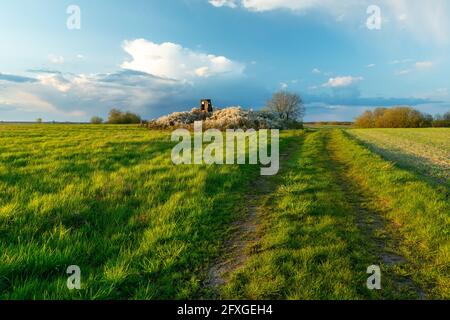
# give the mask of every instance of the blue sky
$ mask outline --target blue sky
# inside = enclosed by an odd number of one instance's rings
[[[20,0],[3,3],[0,12],[0,30],[2,37],[0,52],[0,120],[33,120],[40,117],[47,121],[85,121],[96,114],[105,117],[112,107],[139,112],[145,118],[152,118],[175,111],[190,110],[202,98],[211,98],[216,106],[222,107],[234,105],[257,109],[263,107],[273,92],[282,89],[298,93],[303,97],[307,110],[306,120],[351,120],[364,110],[378,106],[411,105],[424,112],[435,114],[450,111],[450,2],[443,0],[420,1],[416,0],[340,0],[171,0],[89,1]],[[371,4],[380,8],[381,29],[370,30],[365,23],[372,14],[366,11]],[[73,16],[66,11],[71,4],[80,8],[80,29],[67,29],[67,20]]]

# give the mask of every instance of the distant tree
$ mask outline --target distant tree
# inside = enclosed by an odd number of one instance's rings
[[[421,127],[432,127],[433,120],[433,116],[429,114],[423,114],[424,117]]]
[[[285,91],[281,91],[273,94],[272,99],[267,102],[267,109],[272,112],[278,114],[279,118],[286,121],[298,121],[302,122],[305,113],[305,109],[301,98],[298,94],[290,93]]]
[[[373,128],[375,125],[375,117],[373,112],[369,110],[367,111],[366,111],[356,119],[355,125],[356,127],[365,128]]]
[[[43,122],[42,118],[37,118],[36,121],[36,123],[42,123]]]
[[[450,127],[450,110],[443,115],[436,115],[432,123],[433,127]]]
[[[376,108],[373,112],[373,127],[379,127],[377,128],[383,127],[385,126],[383,122],[385,120],[383,119],[384,113],[389,109],[385,108]]]
[[[450,111],[446,112],[443,116],[443,120],[445,120],[450,121]]]
[[[396,107],[392,108],[378,108],[373,111],[366,111],[356,119],[355,126],[363,128],[408,128],[431,127],[433,123],[433,119],[430,115],[422,113],[410,107]]]
[[[122,112],[120,110],[116,109],[111,109],[113,110],[110,110],[108,118],[108,123],[118,123],[122,116]]]
[[[450,126],[450,120],[434,120],[432,124],[433,127],[444,127],[449,128]]]
[[[93,117],[92,117],[90,122],[92,123],[90,124],[99,124],[103,123],[103,119],[101,117],[95,116]]]
[[[136,124],[141,123],[141,118],[139,115],[126,111],[128,112],[123,112],[117,109],[112,109],[109,114],[108,121],[108,123],[113,124]]]

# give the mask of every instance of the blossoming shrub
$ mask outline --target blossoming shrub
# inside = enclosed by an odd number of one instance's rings
[[[276,113],[265,111],[247,111],[238,106],[221,109],[217,109],[209,113],[200,111],[199,109],[194,109],[190,112],[176,112],[148,122],[147,126],[151,129],[192,128],[195,121],[203,121],[203,128],[208,129],[213,128],[221,130],[232,129],[284,129],[291,128],[293,124],[298,124],[298,123],[282,121]]]

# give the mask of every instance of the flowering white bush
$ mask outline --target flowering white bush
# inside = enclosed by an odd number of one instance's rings
[[[192,124],[196,121],[203,121],[207,118],[209,114],[193,108],[191,112],[176,112],[166,116],[161,117],[148,123],[149,128],[166,129],[176,127],[186,127],[191,124]]]
[[[203,112],[198,109],[194,109],[190,112],[176,112],[166,116],[161,117],[148,123],[148,127],[152,129],[161,129],[178,128],[182,127],[190,129],[195,121],[203,121],[203,127],[208,129],[211,128],[215,128],[220,130],[231,129],[247,129],[251,128],[258,129],[286,129],[289,124],[280,119],[277,114],[271,112],[261,111],[247,111],[238,106],[221,109],[215,109],[212,113]]]

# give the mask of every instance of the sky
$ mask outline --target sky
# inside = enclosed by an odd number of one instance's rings
[[[134,111],[149,120],[175,111],[185,111],[198,106],[200,98],[211,98],[215,107],[240,106],[257,110],[263,107],[274,92],[284,90],[299,94],[303,99],[306,109],[305,121],[350,121],[365,110],[381,106],[408,105],[428,114],[442,114],[450,110],[450,1],[442,0],[220,0],[95,0],[58,0],[1,0],[0,21],[0,121],[33,121],[38,118],[48,121],[88,121],[93,116],[106,117],[111,108]]]

